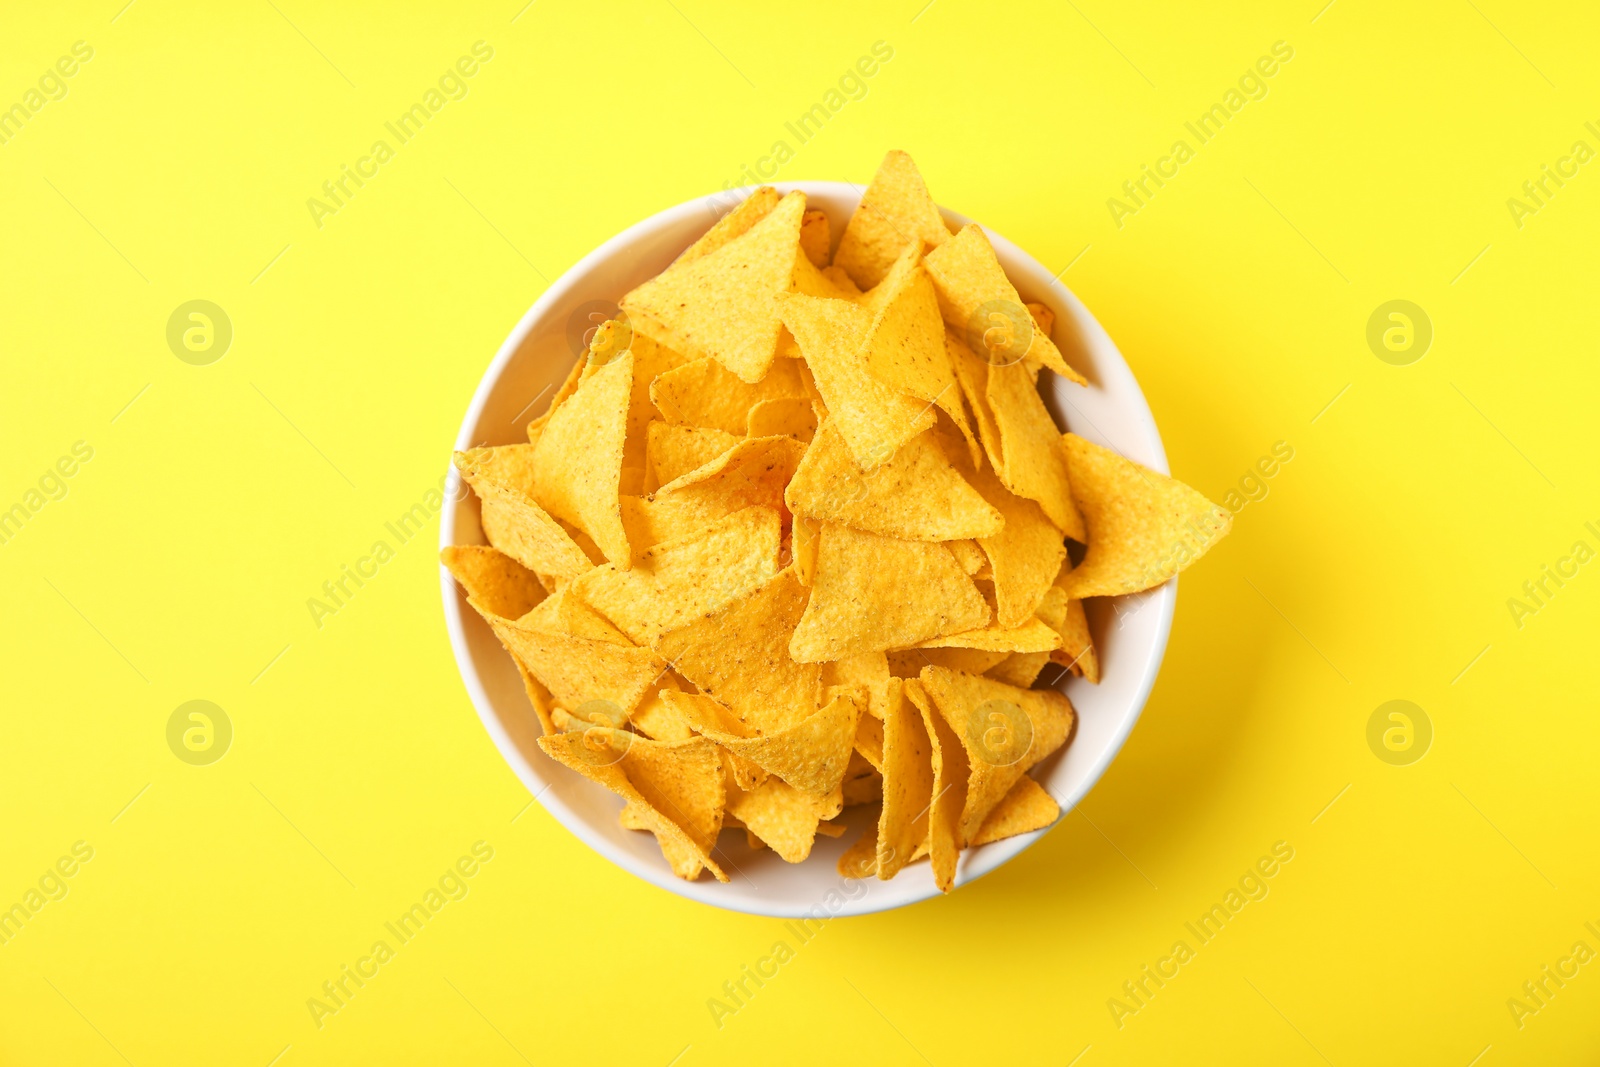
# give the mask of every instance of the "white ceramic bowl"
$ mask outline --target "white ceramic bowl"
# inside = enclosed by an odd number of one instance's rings
[[[457,664],[481,719],[505,759],[550,814],[612,863],[666,890],[710,905],[767,916],[863,914],[902,906],[938,895],[928,863],[911,864],[890,881],[849,882],[838,875],[835,861],[860,830],[871,807],[846,809],[849,831],[839,840],[819,836],[808,862],[791,866],[768,850],[751,851],[740,833],[724,833],[717,856],[732,878],[726,885],[705,874],[692,883],[671,874],[652,835],[619,827],[621,799],[546,758],[535,743],[540,729],[511,659],[441,566],[444,613]],[[570,334],[586,326],[586,303],[610,302],[660,271],[730,206],[754,189],[682,203],[631,226],[583,258],[538,299],[503,343],[472,398],[454,448],[525,442],[525,424],[542,411],[577,356]],[[1154,683],[1165,649],[1176,601],[1176,579],[1144,594],[1089,603],[1103,678],[1098,686],[1069,676],[1059,684],[1081,717],[1071,743],[1031,772],[1068,812],[1099,779],[1130,733]],[[1163,446],[1139,386],[1108,335],[1083,305],[1041,264],[1004,237],[987,231],[1001,263],[1025,301],[1043,302],[1057,315],[1052,336],[1069,361],[1091,380],[1087,390],[1046,373],[1046,402],[1059,425],[1164,473],[1168,471]],[[781,192],[799,190],[829,215],[835,242],[860,198],[859,187],[839,182],[777,183]],[[484,543],[475,497],[453,485],[441,519],[441,545]],[[958,886],[1000,867],[1047,833],[1046,829],[968,850],[960,857]],[[960,226],[972,221],[946,210],[946,220]]]

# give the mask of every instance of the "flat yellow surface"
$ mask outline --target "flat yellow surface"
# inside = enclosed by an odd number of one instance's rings
[[[0,107],[19,102],[0,148],[0,508],[23,507],[0,546],[4,711],[0,764],[0,907],[22,905],[0,948],[0,1061],[21,1064],[679,1063],[1580,1064],[1600,1047],[1600,871],[1594,640],[1600,620],[1600,482],[1594,470],[1600,121],[1594,6],[1350,0],[1131,8],[1098,0],[1029,5],[910,0],[799,7],[684,0],[344,8],[278,0],[233,5],[107,0],[13,10],[0,43]],[[463,409],[497,345],[537,295],[581,255],[634,220],[748,176],[866,180],[888,147],[911,151],[936,195],[1056,266],[1119,343],[1150,399],[1176,473],[1219,502],[1239,488],[1235,533],[1185,577],[1166,665],[1138,730],[1099,786],[1048,838],[1004,869],[944,900],[826,927],[802,944],[780,921],[723,914],[646,886],[594,855],[529,800],[477,721],[445,641],[432,521],[404,540],[388,528],[438,486]],[[168,744],[168,719],[192,699],[220,707],[233,734],[221,761],[190,766]],[[177,359],[167,321],[192,299],[221,307],[233,332],[222,359]],[[794,956],[720,1020],[707,1005],[781,940]],[[384,541],[392,552],[335,612],[314,618],[306,603]],[[406,942],[386,930],[464,857],[446,905]],[[1370,348],[1368,319],[1392,299],[1423,309],[1432,344],[1413,362],[1423,322],[1382,319]],[[368,171],[328,212],[306,206],[348,167]],[[342,977],[348,994],[318,1018],[307,1002]],[[1294,456],[1257,483],[1249,472],[1281,442]],[[1260,880],[1244,877],[1277,844],[1294,857]],[[404,141],[387,130],[417,102],[428,119]],[[1190,928],[1216,904],[1228,920],[1204,942]],[[1420,707],[1401,720],[1368,721],[1392,699]],[[881,41],[891,58],[840,82]],[[790,125],[820,103],[824,114],[803,141]],[[360,963],[381,939],[393,958]]]

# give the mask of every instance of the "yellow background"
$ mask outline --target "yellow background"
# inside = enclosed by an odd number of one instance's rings
[[[362,6],[109,0],[12,12],[0,50],[0,104],[17,100],[79,39],[95,54],[1,152],[0,507],[10,507],[79,439],[95,454],[0,552],[5,717],[0,756],[0,905],[10,905],[80,839],[95,855],[0,953],[0,1061],[23,1064],[668,1063],[1026,1063],[1553,1064],[1592,1062],[1600,1043],[1600,963],[1592,962],[1519,1028],[1505,1002],[1600,925],[1594,661],[1600,565],[1590,564],[1518,628],[1506,602],[1600,522],[1594,443],[1600,165],[1590,163],[1519,229],[1505,203],[1600,121],[1593,5],[1349,0],[1130,8],[1097,0],[1009,7],[962,0],[772,6],[685,0]],[[438,481],[466,403],[498,343],[552,278],[626,224],[734,180],[880,39],[895,55],[777,177],[868,179],[885,148],[910,150],[939,200],[1014,239],[1063,275],[1119,343],[1151,402],[1176,473],[1219,501],[1278,440],[1296,452],[1217,550],[1186,575],[1165,667],[1141,723],[1101,784],[1039,846],[951,898],[828,926],[719,1030],[705,1002],[786,934],[780,921],[720,913],[646,886],[595,856],[529,800],[492,746],[459,682],[441,619],[434,525],[318,630],[304,603]],[[470,887],[320,1030],[305,1004],[477,840],[495,849]],[[468,87],[320,230],[305,204],[479,39],[495,50]],[[1106,1005],[1280,839],[1296,856],[1225,930],[1120,1029]],[[1106,204],[1280,39],[1294,59],[1136,215],[1117,228]],[[1368,316],[1391,298],[1417,302],[1434,324],[1432,349],[1409,367],[1380,363],[1364,340]],[[167,717],[191,698],[223,706],[236,734],[220,763],[188,767],[165,744]],[[180,363],[164,341],[173,308],[200,297],[227,310],[235,340],[212,366]],[[1423,707],[1436,735],[1420,763],[1391,767],[1367,747],[1367,718],[1391,698]]]

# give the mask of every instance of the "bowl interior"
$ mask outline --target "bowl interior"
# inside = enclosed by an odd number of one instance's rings
[[[808,862],[790,866],[769,850],[750,850],[741,833],[724,833],[717,856],[732,880],[724,885],[705,875],[693,883],[672,876],[651,834],[620,828],[621,799],[549,760],[535,745],[540,729],[511,659],[441,566],[446,622],[459,668],[481,719],[503,756],[536,798],[560,822],[608,859],[649,882],[688,898],[739,911],[776,916],[861,914],[896,907],[938,895],[928,863],[911,864],[890,881],[842,879],[835,862],[864,826],[871,806],[845,810],[846,835],[836,840],[820,836]],[[454,445],[458,449],[526,441],[525,424],[540,414],[578,356],[584,328],[603,320],[621,294],[658,273],[722,213],[753,189],[684,203],[641,222],[591,252],[542,295],[509,336],[481,381]],[[1130,733],[1158,673],[1177,597],[1175,580],[1139,595],[1090,602],[1090,618],[1103,673],[1099,686],[1066,676],[1056,684],[1071,700],[1081,719],[1070,744],[1031,772],[1068,813],[1095,783]],[[1024,300],[1047,304],[1057,317],[1052,336],[1067,359],[1091,381],[1087,390],[1048,374],[1045,401],[1059,425],[1164,473],[1168,469],[1157,429],[1136,381],[1109,337],[1089,312],[1044,266],[1000,235],[988,231],[1000,261]],[[836,182],[791,182],[776,187],[806,192],[809,206],[828,212],[835,244],[861,193],[857,186]],[[484,543],[477,501],[454,481],[441,520],[441,545]],[[966,883],[1000,866],[1049,831],[1043,830],[968,850],[962,856],[956,883]],[[971,221],[947,211],[946,219],[956,226]]]

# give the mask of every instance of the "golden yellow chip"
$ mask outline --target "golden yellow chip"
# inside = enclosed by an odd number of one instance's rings
[[[931,666],[922,672],[920,682],[947,726],[965,750],[969,771],[957,838],[963,843],[971,840],[987,816],[1021,775],[1064,744],[1073,729],[1075,714],[1070,701],[1055,690],[1025,690],[990,679]]]
[[[937,666],[973,674],[982,674],[1008,659],[1011,654],[1003,651],[960,648],[914,648],[892,651],[887,654],[889,667],[894,677],[910,679],[919,677],[921,670],[928,666]]]
[[[623,496],[619,501],[625,530],[636,553],[665,541],[684,538],[746,507],[759,506],[782,509],[784,489],[805,450],[803,445],[789,437],[746,438],[709,462],[677,478],[647,498]]]
[[[937,543],[907,541],[855,530],[833,523],[824,523],[818,539],[817,567],[809,603],[788,647],[796,662],[820,662],[857,654],[906,647],[929,638],[985,626],[990,616],[989,607],[949,550]]]
[[[720,761],[713,744],[701,738],[669,743],[650,741],[622,731],[595,726],[577,731],[550,735],[539,739],[540,746],[550,757],[625,798],[631,811],[631,817],[655,833],[676,875],[692,881],[703,867],[724,883],[729,879],[711,857],[721,826],[726,795]]]
[[[623,455],[624,474],[630,469],[637,469],[642,473],[646,466],[649,424],[658,417],[652,398],[652,384],[659,376],[691,362],[689,358],[646,336],[620,328],[632,338],[627,349],[633,356],[632,382],[627,411],[626,436]],[[642,485],[632,489],[635,494],[644,492]],[[614,361],[620,352],[606,358],[607,363]],[[602,328],[621,325],[608,321]],[[597,333],[595,340],[599,343],[603,334]],[[592,344],[590,362],[595,363]]]
[[[956,648],[1001,652],[1006,654],[1021,653],[1048,652],[1061,646],[1062,639],[1059,633],[1037,617],[1030,617],[1017,627],[991,626],[943,636],[918,643],[919,649]]]
[[[944,338],[945,331],[933,285],[921,261],[921,245],[919,241],[905,251],[870,298],[873,318],[861,346],[861,357],[871,375],[894,390],[940,407],[969,442],[973,437]]]
[[[877,822],[873,821],[866,826],[860,836],[845,851],[837,862],[836,869],[842,877],[850,879],[864,879],[874,876],[876,869],[877,834],[878,829]]]
[[[654,690],[647,693],[629,715],[629,719],[637,729],[649,738],[660,741],[673,741],[686,740],[694,734],[689,722],[663,695],[668,692],[682,692],[682,683],[670,671],[661,677]]]
[[[545,424],[551,416],[575,391],[590,368],[586,353],[574,362],[545,412],[530,422],[527,430],[530,444],[536,444]]]
[[[835,265],[823,267],[821,272],[824,277],[834,285],[836,289],[853,299],[862,296],[861,290],[843,269]]]
[[[1041,303],[1029,302],[1025,306],[1033,320],[1035,327],[1047,337],[1051,335],[1055,318],[1053,311],[1047,306]]]
[[[593,700],[610,701],[624,716],[636,706],[663,670],[665,665],[647,648],[573,633],[562,619],[561,599],[570,593],[570,586],[540,603],[536,608],[515,621],[485,616],[500,641],[550,693],[555,703],[573,709]]]
[[[790,193],[749,230],[706,254],[673,264],[667,271],[624,296],[622,306],[634,326],[690,357],[713,357],[748,383],[758,382],[765,376],[777,354],[779,323],[776,298],[790,287],[799,248],[800,225],[805,208],[805,194]]]
[[[528,467],[534,445],[513,445],[456,452],[453,463],[481,500],[481,522],[488,542],[537,574],[571,577],[595,565],[579,543],[530,496],[531,478]]]
[[[947,328],[945,334],[946,350],[964,398],[972,413],[977,442],[970,433],[967,438],[968,452],[971,466],[979,466],[986,456],[991,466],[998,467],[1002,462],[1000,435],[987,399],[988,364],[973,352],[963,339],[953,330]]]
[[[876,286],[889,271],[906,246],[920,240],[935,247],[949,239],[950,233],[911,157],[902,151],[889,151],[848,223],[834,259],[864,290]]]
[[[682,475],[710,462],[740,441],[740,437],[721,430],[655,421],[648,424],[646,450],[647,484],[653,488],[672,482]]]
[[[686,537],[654,546],[642,552],[634,569],[625,571],[611,564],[592,569],[573,581],[567,592],[580,598],[639,644],[648,645],[699,616],[712,612],[770,580],[776,574],[780,534],[778,513],[768,508],[748,507]]]
[[[1061,816],[1060,808],[1055,799],[1031,777],[1023,775],[1012,787],[981,825],[970,844],[976,846],[1049,827]]]
[[[706,725],[696,725],[700,732],[736,756],[753,763],[769,774],[777,776],[796,788],[819,795],[828,795],[839,788],[853,751],[861,705],[850,692],[842,692],[801,722],[757,736],[750,736],[746,727],[737,732],[723,732]]]
[[[990,562],[995,592],[997,623],[1004,627],[1023,625],[1032,615],[1067,558],[1061,533],[1035,502],[1012,494],[986,469],[968,473],[969,482],[1005,517],[1004,526],[995,537],[978,539]]]
[[[798,517],[793,520],[792,533],[792,557],[797,579],[808,588],[812,585],[815,571],[817,538],[820,531],[820,521]]]
[[[930,746],[933,780],[931,790],[932,801],[927,816],[927,846],[931,857],[935,881],[942,892],[949,893],[954,887],[954,877],[959,854],[966,842],[960,828],[970,775],[964,748],[921,684],[915,680],[905,682],[907,698],[917,710]]]
[[[467,593],[470,603],[481,611],[506,619],[519,619],[545,599],[546,593],[534,574],[511,557],[490,546],[449,546],[441,551],[441,561]]]
[[[1072,673],[1080,676],[1092,683],[1098,683],[1100,679],[1098,658],[1089,629],[1082,600],[1069,599],[1066,604],[1064,619],[1059,631],[1063,639],[1062,648],[1051,653],[1051,659],[1067,667]]]
[[[870,323],[866,311],[849,301],[827,299],[791,293],[778,301],[783,322],[793,333],[825,403],[830,421],[842,436],[858,466],[867,471],[887,461],[906,442],[934,425],[933,406],[895,391],[868,373],[860,354],[860,339]]]
[[[842,808],[842,791],[837,791],[829,798],[820,798],[816,795],[793,787],[777,777],[770,777],[753,791],[734,789],[728,793],[727,811],[744,823],[748,830],[788,863],[802,863],[810,854],[819,822],[837,815]]]
[[[869,652],[822,663],[822,683],[826,686],[865,686],[874,692],[891,678],[884,652]],[[881,720],[883,711],[875,706],[868,710]]]
[[[1054,585],[1046,592],[1035,612],[1035,620],[1050,628],[1061,641],[1061,645],[1048,651],[1018,652],[984,673],[997,680],[1022,688],[1031,688],[1043,669],[1064,647],[1063,631],[1068,610],[1068,599],[1060,585]]]
[[[631,565],[631,553],[621,519],[618,502],[628,400],[632,386],[633,354],[624,353],[585,379],[574,394],[552,415],[533,450],[530,465],[533,478],[532,496],[555,518],[567,520],[591,538],[613,565],[625,569]]]
[[[785,435],[805,443],[812,442],[816,431],[818,418],[809,396],[780,398],[760,401],[750,407],[747,414],[746,435],[754,438],[778,435]]]
[[[809,261],[819,269],[828,267],[831,242],[830,224],[827,214],[820,210],[812,209],[805,212],[802,218],[800,237],[800,247]]]
[[[782,195],[770,186],[762,186],[721,217],[704,235],[688,247],[674,263],[684,263],[701,257],[720,248],[745,233],[769,214],[781,201]]]
[[[882,802],[882,774],[857,752],[853,755],[841,787],[842,801],[845,808]]]
[[[976,346],[969,335],[974,332],[988,337],[990,328],[1003,335],[1002,344],[988,346],[988,360],[994,364],[1009,363],[1024,358],[1047,367],[1082,386],[1088,381],[1067,364],[1047,334],[1034,328],[1032,319],[1000,265],[985,232],[974,223],[963,227],[954,237],[929,253],[925,261],[938,295],[943,320]],[[1025,344],[1021,332],[1029,335]]]
[[[832,417],[823,423],[785,492],[785,502],[794,515],[834,522],[900,539],[939,542],[998,535],[1003,519],[957,471],[946,458],[932,430],[907,442],[888,462],[865,474],[858,468]]]
[[[757,383],[746,383],[714,359],[701,359],[685,363],[658,376],[648,389],[654,406],[668,423],[714,428],[733,435],[745,435],[750,409],[763,400],[787,398],[807,398],[807,391],[793,360],[778,361]]]
[[[1062,580],[1069,596],[1076,599],[1136,592],[1162,584],[1201,557],[1231,529],[1232,515],[1186,485],[1070,433],[1062,438],[1070,473],[1088,529],[1088,550],[1081,564]]]
[[[787,729],[807,719],[817,708],[821,696],[820,669],[815,663],[801,664],[790,658],[788,644],[808,599],[791,566],[757,588],[656,638],[653,649],[706,695],[726,705],[747,728],[764,733]]]
[[[878,878],[889,879],[910,861],[915,850],[928,836],[928,813],[934,798],[933,748],[919,711],[906,697],[903,680],[895,678],[888,681],[882,739],[883,806],[880,813],[876,862]]]
[[[883,768],[884,721],[868,713],[859,717],[855,742],[856,752],[872,767],[881,773]],[[887,682],[894,679],[886,680],[885,689],[886,696],[881,703],[886,713],[889,699],[887,695],[888,687]]]
[[[1081,543],[1087,539],[1081,515],[1073,500],[1068,472],[1057,429],[1024,365],[989,367],[985,393],[1000,437],[1001,463],[995,467],[1003,484],[1013,493],[1036,502],[1061,532]]]

